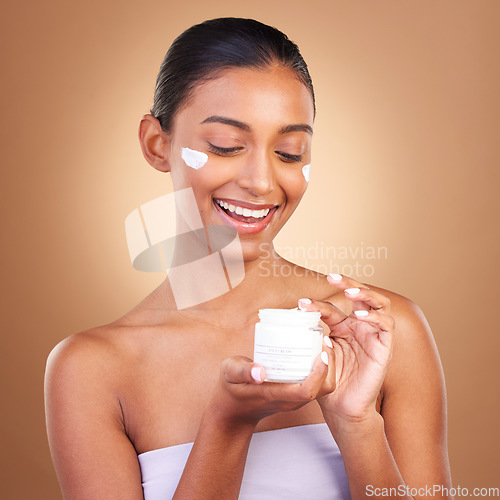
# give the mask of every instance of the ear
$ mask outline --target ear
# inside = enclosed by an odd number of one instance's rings
[[[170,142],[168,134],[162,130],[159,120],[149,114],[145,114],[141,120],[138,133],[141,147],[144,156],[148,163],[158,170],[164,172],[170,172],[170,165],[168,159],[168,149]]]

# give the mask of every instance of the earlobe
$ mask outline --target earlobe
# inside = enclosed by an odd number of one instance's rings
[[[146,161],[156,169],[163,172],[170,172],[170,166],[168,156],[169,137],[167,133],[162,130],[159,120],[150,114],[145,114],[141,120],[138,133],[142,151]]]

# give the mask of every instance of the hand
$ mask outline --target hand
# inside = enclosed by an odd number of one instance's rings
[[[320,355],[316,360],[310,374],[302,383],[283,383],[263,382],[265,378],[265,369],[248,358],[239,356],[226,359],[222,362],[219,380],[211,401],[212,408],[217,408],[218,416],[230,424],[251,424],[255,425],[263,418],[278,412],[295,410],[315,399],[322,388],[329,369]]]
[[[352,301],[352,313],[348,316],[329,302],[299,300],[299,308],[310,311],[320,311],[322,320],[330,330],[329,336],[332,341],[331,356],[334,360],[330,368],[335,370],[334,391],[318,398],[325,419],[342,424],[356,423],[373,416],[377,397],[381,387],[391,358],[394,332],[394,320],[390,315],[390,299],[370,289],[366,286],[350,278],[339,275],[329,275],[327,279],[331,285],[344,291],[346,297]]]

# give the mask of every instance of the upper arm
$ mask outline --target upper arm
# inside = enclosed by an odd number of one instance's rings
[[[115,391],[116,367],[103,340],[86,334],[79,334],[60,343],[48,357],[45,384],[46,418],[50,449],[64,498],[71,499],[142,499],[141,474],[135,449],[125,433],[119,400]]]
[[[408,486],[419,488],[427,486],[441,485],[450,489],[451,485],[447,447],[447,429],[446,396],[444,378],[438,352],[429,326],[420,308],[411,301],[397,295],[391,302],[391,313],[396,322],[393,355],[384,384],[384,393],[381,412],[384,419],[386,436],[397,464],[404,479]]]

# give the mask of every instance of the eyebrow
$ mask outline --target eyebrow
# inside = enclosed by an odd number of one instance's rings
[[[311,135],[313,134],[313,128],[306,124],[295,124],[293,125],[288,125],[284,127],[279,130],[279,134],[284,134],[292,132],[300,131],[305,132]]]
[[[237,128],[246,132],[250,132],[251,128],[249,125],[234,119],[216,115],[212,115],[201,122],[201,124],[210,123],[220,123],[232,126]],[[311,135],[314,133],[312,127],[306,124],[294,124],[282,127],[278,132],[281,135],[293,132],[305,132]]]

